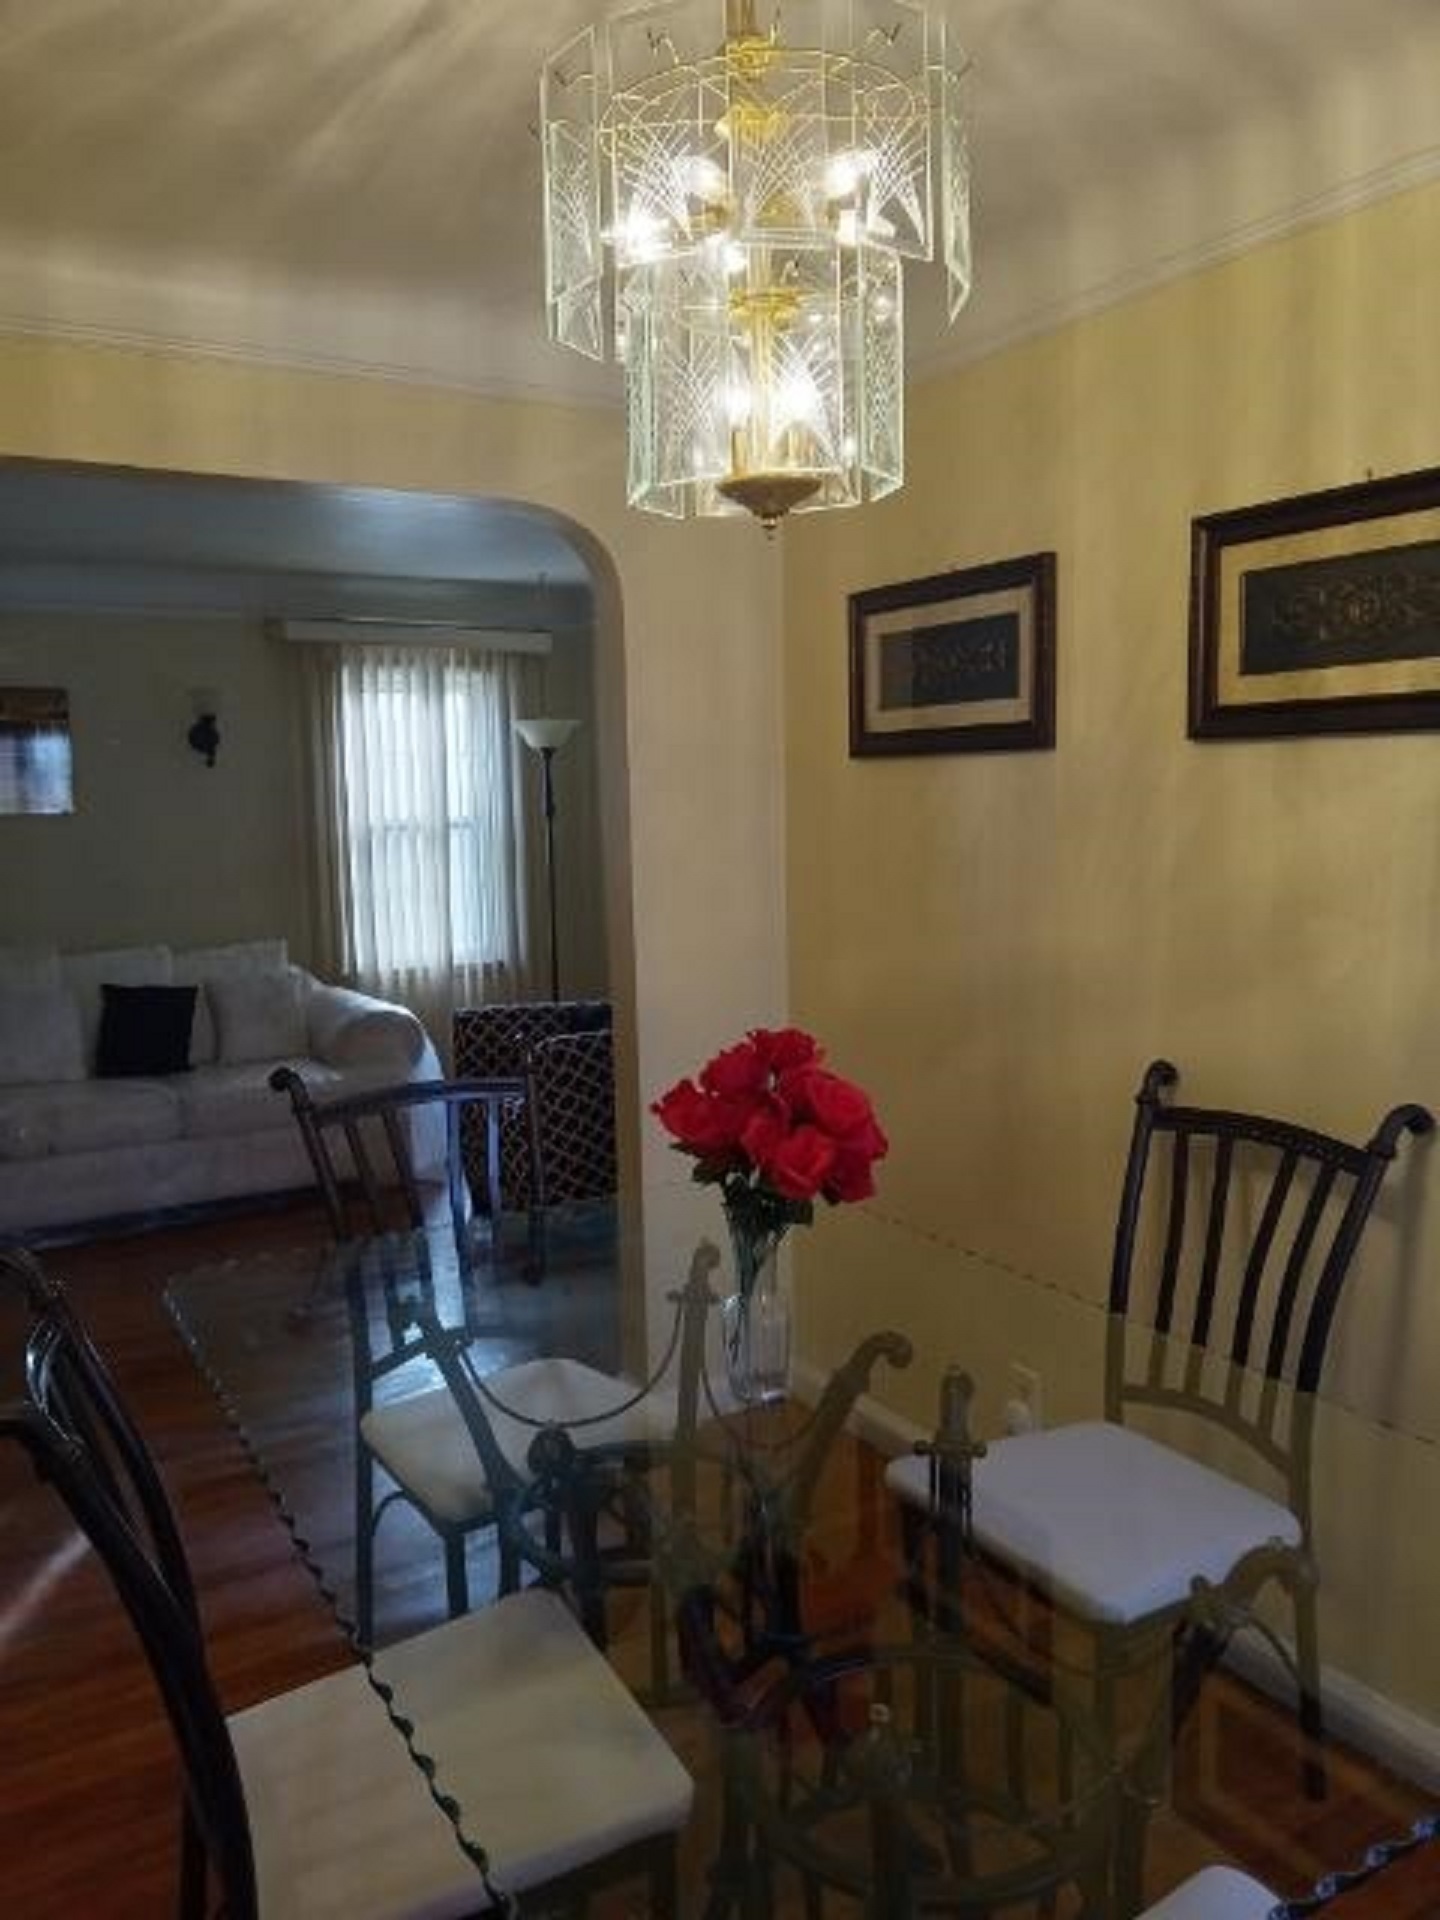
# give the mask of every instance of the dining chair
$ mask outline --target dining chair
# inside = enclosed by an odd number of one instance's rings
[[[525,1056],[526,1107],[530,1142],[530,1187],[528,1222],[527,1277],[538,1281],[546,1273],[551,1219],[555,1211],[614,1198],[618,1176],[612,1031],[606,1027],[586,1031],[557,1033],[536,1041]]]
[[[1112,1731],[1117,1677],[1172,1642],[1197,1578],[1221,1588],[1243,1562],[1278,1582],[1293,1601],[1298,1708],[1310,1791],[1323,1790],[1311,1462],[1317,1391],[1341,1293],[1402,1135],[1429,1133],[1433,1117],[1417,1104],[1393,1107],[1362,1146],[1296,1123],[1243,1112],[1170,1104],[1178,1070],[1158,1059],[1143,1076],[1120,1197],[1109,1292],[1103,1417],[992,1441],[973,1465],[971,1526],[978,1551],[1036,1586],[1094,1637],[1097,1712]],[[1135,1409],[1188,1419],[1190,1432],[1219,1431],[1279,1482],[1273,1497],[1130,1424]],[[928,1460],[904,1456],[889,1463],[886,1482],[902,1504],[910,1564],[917,1564],[924,1534],[936,1531]]]
[[[498,1207],[527,1214],[527,1277],[538,1282],[546,1271],[550,1215],[555,1208],[613,1197],[618,1182],[611,1003],[605,1000],[573,999],[490,1004],[457,1010],[453,1018],[453,1048],[457,1071],[473,1076],[518,1076],[526,1085],[526,1103],[499,1116],[499,1199],[490,1178],[491,1158],[476,1118],[466,1117],[461,1130],[472,1186],[493,1221]]]
[[[513,1593],[522,1574],[517,1549],[530,1543],[517,1526],[496,1524],[516,1509],[515,1488],[530,1485],[523,1453],[533,1436],[523,1422],[599,1429],[611,1412],[635,1399],[638,1383],[565,1356],[546,1356],[495,1371],[484,1384],[496,1404],[518,1410],[497,1444],[508,1463],[504,1512],[474,1435],[484,1415],[466,1422],[446,1381],[437,1383],[434,1247],[425,1227],[431,1216],[416,1168],[414,1130],[440,1131],[462,1298],[470,1302],[469,1197],[462,1145],[466,1118],[484,1127],[491,1196],[490,1233],[498,1231],[501,1121],[524,1104],[524,1083],[502,1077],[395,1085],[337,1098],[315,1097],[295,1070],[282,1066],[271,1075],[271,1088],[287,1096],[309,1155],[336,1245],[334,1260],[317,1270],[323,1287],[338,1270],[350,1317],[355,1405],[355,1635],[367,1647],[375,1637],[374,1564],[377,1529],[392,1505],[403,1501],[424,1520],[442,1542],[448,1613],[455,1619],[470,1607],[467,1549],[471,1536],[495,1529],[498,1548],[497,1595]],[[645,1421],[663,1417],[658,1400],[645,1410]],[[610,1436],[627,1431],[618,1415]]]
[[[675,1836],[690,1814],[692,1783],[666,1743],[555,1594],[531,1590],[419,1636],[386,1653],[382,1677],[360,1664],[227,1717],[209,1673],[194,1581],[159,1472],[105,1365],[58,1286],[23,1252],[2,1252],[0,1278],[24,1311],[24,1384],[0,1408],[0,1438],[18,1444],[63,1501],[104,1565],[145,1654],[182,1760],[185,1785],[179,1872],[181,1920],[201,1920],[215,1892],[229,1920],[436,1920],[493,1909],[532,1887],[569,1900],[593,1880],[645,1871],[654,1913],[676,1912]]]
[[[269,1075],[270,1089],[287,1096],[337,1245],[402,1226],[420,1232],[432,1225],[432,1214],[420,1169],[441,1166],[457,1256],[467,1265],[471,1241],[470,1187],[462,1141],[478,1135],[482,1187],[490,1197],[491,1252],[499,1250],[502,1125],[523,1115],[524,1081],[509,1076],[397,1083],[338,1097],[315,1097],[299,1071],[283,1065]]]

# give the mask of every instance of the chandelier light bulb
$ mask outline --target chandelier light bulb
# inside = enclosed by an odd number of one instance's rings
[[[785,513],[860,504],[903,484],[904,263],[942,261],[953,320],[970,293],[969,180],[959,61],[947,55],[945,25],[917,0],[786,0],[689,0],[650,0],[587,28],[546,63],[542,78],[547,294],[551,338],[597,360],[610,352],[625,365],[629,502],[670,518],[749,512],[771,529]]]

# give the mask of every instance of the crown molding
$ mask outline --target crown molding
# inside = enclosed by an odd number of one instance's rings
[[[911,379],[930,380],[1119,305],[1171,282],[1222,264],[1263,247],[1440,179],[1440,146],[1434,146],[1348,180],[1281,211],[1246,219],[1219,233],[1115,272],[1077,291],[1027,305],[1013,313],[998,313],[967,330],[963,314],[956,332],[911,361]]]
[[[63,318],[54,314],[0,309],[0,338],[39,340],[94,349],[200,361],[215,361],[276,371],[361,379],[496,400],[616,413],[622,404],[619,392],[609,395],[565,384],[518,376],[472,375],[441,367],[367,358],[363,356],[246,339],[196,335],[157,327],[139,327]]]

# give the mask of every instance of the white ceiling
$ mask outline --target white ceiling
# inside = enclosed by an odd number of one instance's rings
[[[618,396],[618,377],[546,344],[540,307],[536,78],[543,57],[602,9],[568,0],[0,0],[0,324],[410,374],[498,390],[539,390],[604,401]],[[1258,237],[1440,173],[1440,4],[1435,0],[938,0],[951,28],[973,54],[977,296],[944,341],[928,275],[913,282],[912,361],[968,356]]]
[[[603,9],[574,0],[0,0],[0,328],[217,353],[608,403],[618,401],[618,375],[548,345],[541,311],[536,81],[542,58]],[[1440,174],[1440,0],[936,0],[972,58],[976,296],[948,335],[941,322],[937,270],[912,275],[909,307],[911,372],[976,355],[1263,238]],[[165,503],[116,479],[101,501],[69,481],[45,502],[60,544],[87,561],[91,603],[139,604],[190,591],[248,608],[260,592],[310,614],[376,595],[386,611],[427,610],[447,582],[460,618],[479,581],[583,580],[579,559],[541,520],[485,516],[475,504],[336,493],[301,520],[292,498],[198,492]],[[0,605],[43,604],[56,585],[27,484],[0,485]]]

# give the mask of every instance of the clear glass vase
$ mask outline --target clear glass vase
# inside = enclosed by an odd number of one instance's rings
[[[732,1395],[744,1405],[764,1405],[784,1398],[788,1390],[791,1349],[791,1310],[788,1292],[780,1283],[777,1255],[782,1233],[751,1234],[731,1217],[729,1221],[737,1288],[721,1305],[721,1324],[727,1375]]]

